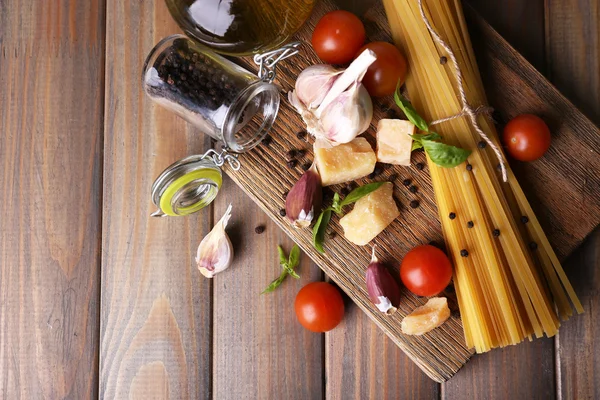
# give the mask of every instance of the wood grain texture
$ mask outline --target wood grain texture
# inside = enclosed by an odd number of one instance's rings
[[[103,86],[104,66],[104,0],[47,2],[2,0],[0,4],[0,178],[2,185],[0,196],[0,399],[30,399],[95,398],[98,381],[98,337],[101,204]]]
[[[566,114],[566,120],[559,128],[555,145],[544,160],[517,168],[517,173],[538,213],[557,252],[563,257],[576,247],[600,221],[600,199],[597,182],[599,178],[587,172],[598,170],[598,129],[584,117],[494,31],[482,22],[479,36],[486,39],[480,50],[487,78],[491,101],[505,116],[513,116],[534,106],[542,110],[545,117],[552,121],[560,120]],[[407,338],[399,333],[399,321],[407,313],[423,301],[410,296],[395,316],[385,317],[375,312],[366,295],[363,272],[369,258],[369,249],[351,245],[339,236],[326,244],[327,256],[321,256],[312,248],[310,231],[295,231],[279,213],[283,203],[280,196],[300,177],[300,171],[290,171],[284,164],[286,150],[291,148],[308,147],[293,135],[302,125],[294,111],[284,102],[281,108],[279,119],[273,131],[273,142],[270,146],[262,145],[241,157],[244,167],[238,172],[228,171],[233,178],[323,269],[402,348],[434,379],[441,381],[450,377],[470,354],[464,347],[459,320],[454,318],[440,329],[420,338]],[[427,171],[418,174],[410,168],[396,168],[401,177],[409,175],[418,183],[421,206],[416,211],[405,206],[410,199],[404,187],[399,187],[396,196],[402,205],[402,215],[375,240],[385,260],[393,266],[412,246],[440,238],[438,225],[430,222],[438,220]],[[303,67],[317,61],[307,45],[294,60],[281,66],[279,82],[285,92],[293,86],[293,79]],[[582,211],[577,201],[563,202],[574,191],[590,205]],[[381,117],[383,108],[389,106],[389,99],[376,101],[375,122]],[[300,34],[300,39],[307,40],[316,13]],[[385,31],[385,18],[373,20],[376,28]],[[586,137],[591,150],[582,151],[580,137]],[[508,90],[493,90],[508,87],[519,91],[519,95],[507,96]],[[577,162],[564,163],[571,158],[571,149],[578,154]],[[342,233],[335,216],[331,228]],[[383,180],[394,170],[390,167],[378,180]],[[267,175],[263,173],[263,165],[273,165]],[[562,184],[550,186],[544,183],[557,180]],[[367,135],[372,139],[373,126]]]
[[[546,24],[547,57],[550,77],[559,89],[586,113],[596,123],[600,125],[600,1],[595,0],[581,1],[570,0],[566,1],[547,1]],[[600,397],[600,352],[595,344],[600,325],[598,320],[600,305],[600,250],[600,231],[597,230],[572,257],[567,260],[566,267],[571,273],[573,282],[586,311],[584,315],[567,322],[562,328],[556,340],[557,398],[564,399],[596,399]]]
[[[100,342],[100,397],[108,399],[187,398],[211,398],[211,356],[212,322],[211,281],[202,277],[194,262],[197,247],[202,237],[208,233],[212,223],[210,210],[185,218],[150,218],[153,208],[150,197],[151,184],[161,171],[175,160],[201,151],[207,143],[205,136],[169,112],[153,105],[141,90],[140,77],[145,57],[160,38],[178,31],[163,1],[125,2],[110,0],[107,6],[107,44],[104,193],[102,279],[102,300]]]
[[[234,205],[228,231],[236,252],[234,266],[214,278],[214,338],[213,353],[214,365],[213,386],[218,398],[229,399],[318,399],[324,391],[323,372],[323,334],[313,333],[305,329],[297,322],[294,310],[294,299],[301,287],[309,282],[322,280],[322,273],[305,254],[296,270],[301,278],[297,280],[288,276],[278,289],[271,293],[260,294],[281,272],[277,248],[279,244],[288,255],[294,243],[265,215],[257,207],[234,183],[227,179],[217,200],[215,208],[215,221],[221,216],[229,203]],[[266,231],[259,235],[255,233],[255,227],[263,225]]]

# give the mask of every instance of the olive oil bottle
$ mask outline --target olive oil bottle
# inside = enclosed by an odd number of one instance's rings
[[[317,0],[165,0],[170,12],[181,28],[190,36],[218,52],[233,55],[245,55],[269,51],[287,42],[308,18]]]

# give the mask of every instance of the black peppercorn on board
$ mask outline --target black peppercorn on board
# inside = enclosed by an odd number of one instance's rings
[[[453,316],[443,325],[424,336],[408,336],[401,333],[400,324],[403,317],[426,301],[404,290],[400,310],[391,316],[380,313],[370,302],[366,290],[364,273],[370,259],[371,247],[355,245],[345,240],[337,216],[333,216],[325,242],[326,255],[321,255],[313,248],[311,229],[294,229],[285,217],[285,196],[313,159],[312,140],[303,130],[303,121],[287,101],[287,92],[293,88],[296,78],[303,68],[319,62],[310,45],[310,35],[320,16],[334,8],[330,2],[322,2],[315,10],[311,19],[296,37],[303,42],[300,54],[278,66],[277,84],[281,87],[282,102],[278,118],[269,138],[256,148],[240,157],[242,167],[238,172],[225,168],[226,173],[276,222],[429,377],[439,382],[447,381],[472,356],[472,351],[466,347],[460,318],[451,286],[446,290]],[[467,7],[466,14],[490,104],[496,109],[494,116],[499,125],[522,112],[536,112],[548,122],[553,133],[553,142],[549,151],[542,159],[532,163],[510,163],[558,255],[564,260],[600,222],[600,131],[567,100],[484,21]],[[378,245],[377,254],[381,261],[396,269],[405,253],[416,245],[433,242],[443,246],[442,233],[424,153],[414,152],[411,167],[380,165],[372,175],[359,180],[358,184],[388,180],[394,183],[394,195],[402,214],[371,243]],[[364,16],[368,39],[391,41],[386,17],[382,5],[377,5]],[[375,100],[372,126],[364,136],[375,147],[375,124],[380,119],[401,116],[391,97]],[[325,205],[335,191],[342,194],[348,191],[347,184],[332,186],[324,191]],[[246,68],[257,70],[249,60],[244,60]]]

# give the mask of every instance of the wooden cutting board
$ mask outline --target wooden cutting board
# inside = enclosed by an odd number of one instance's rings
[[[569,102],[542,76],[513,49],[483,20],[470,9],[466,9],[480,66],[490,103],[499,113],[502,121],[524,112],[534,112],[548,121],[553,133],[553,145],[544,158],[536,162],[512,165],[517,176],[559,256],[564,259],[600,222],[600,131]],[[399,324],[403,317],[426,300],[405,291],[398,313],[390,316],[379,313],[369,301],[364,280],[365,269],[369,262],[371,248],[353,245],[344,239],[336,215],[329,226],[337,235],[326,240],[326,255],[319,254],[312,246],[310,230],[295,230],[279,212],[284,206],[284,195],[302,175],[301,165],[312,161],[312,140],[297,138],[296,133],[303,130],[302,120],[288,104],[286,93],[293,88],[296,76],[308,65],[319,63],[310,46],[310,36],[315,24],[322,15],[335,7],[327,0],[317,6],[311,19],[296,37],[303,42],[300,54],[279,66],[277,83],[281,86],[283,99],[278,118],[272,131],[270,144],[264,143],[240,157],[242,167],[238,172],[226,168],[227,173],[340,287],[428,376],[439,382],[447,381],[472,356],[472,351],[465,346],[461,322],[455,304],[450,304],[454,311],[450,320],[441,327],[423,336],[417,337],[402,335]],[[387,166],[373,181],[388,180],[391,174],[397,173],[394,194],[401,208],[401,216],[374,240],[379,258],[395,269],[406,252],[417,245],[434,241],[442,244],[442,236],[428,170],[417,171],[414,164],[425,161],[422,152],[413,156],[413,167]],[[390,41],[389,28],[382,5],[377,4],[364,15],[368,39]],[[385,116],[389,109],[397,110],[390,97],[374,101],[374,123]],[[306,149],[306,154],[294,169],[286,166],[286,153],[291,149]],[[419,191],[413,195],[401,182],[408,177]],[[373,123],[366,136],[374,145],[374,128]],[[419,200],[420,208],[412,209],[408,205],[413,198]],[[257,70],[249,61],[245,59],[247,69]],[[361,179],[359,185],[373,180]],[[446,295],[453,297],[451,286]],[[343,186],[332,187],[338,193]]]

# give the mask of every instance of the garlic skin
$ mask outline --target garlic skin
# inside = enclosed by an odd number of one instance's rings
[[[307,68],[308,72],[304,78],[300,73],[295,85],[295,90],[288,93],[288,99],[305,122],[308,132],[316,138],[328,141],[333,145],[350,142],[357,136],[367,130],[372,118],[372,104],[371,99],[367,91],[360,82],[371,64],[376,60],[375,53],[368,49],[362,53],[350,64],[346,70],[338,71],[339,75],[333,75],[332,67],[324,65],[318,65]],[[322,93],[314,93],[315,88],[322,88]]]
[[[371,301],[380,311],[390,315],[397,311],[396,307],[400,301],[400,291],[399,286],[385,266],[380,262],[375,255],[375,247],[373,247],[372,254],[372,258],[366,272],[366,279],[367,289]]]
[[[286,214],[288,218],[292,223],[295,228],[304,228],[309,226],[321,207],[322,201],[322,185],[320,176],[316,168],[316,163],[313,163],[310,169],[306,171],[289,192],[286,198]]]
[[[225,230],[231,215],[232,205],[230,204],[225,213],[209,233],[202,240],[197,250],[196,261],[199,270],[206,278],[212,278],[216,274],[228,268],[231,264],[233,257],[233,246]]]
[[[330,65],[318,64],[309,67],[302,71],[296,80],[294,93],[299,101],[308,109],[315,109],[319,106],[339,76],[343,71],[336,69]]]

